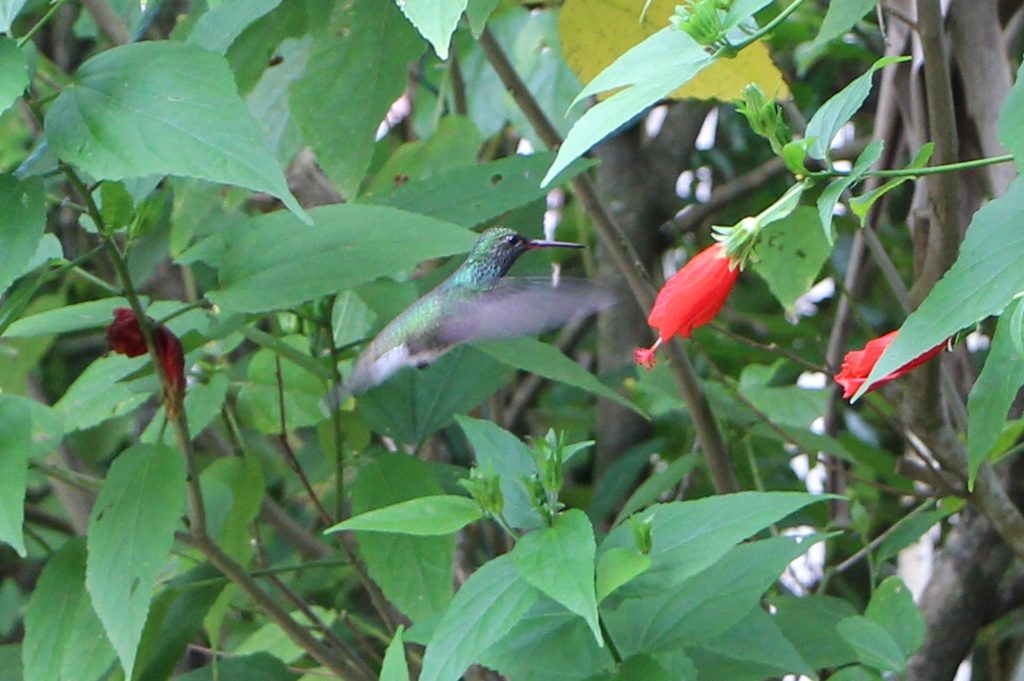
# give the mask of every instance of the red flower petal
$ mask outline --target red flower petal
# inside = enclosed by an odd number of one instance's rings
[[[165,390],[169,415],[179,408],[185,389],[184,358],[183,349],[179,339],[164,325],[153,326],[153,339],[156,346],[156,351],[167,380]],[[133,357],[145,354],[147,350],[141,328],[132,310],[128,308],[120,307],[114,309],[114,321],[106,328],[106,336],[111,349],[115,352]]]
[[[848,352],[844,357],[840,372],[834,378],[844,389],[843,398],[848,399],[854,395],[864,383],[881,356],[896,337],[898,331],[892,331],[867,343],[863,349]],[[868,392],[874,391],[883,385],[905,374],[941,353],[946,345],[945,341],[873,383]]]
[[[711,321],[720,312],[740,273],[739,267],[733,267],[720,244],[714,244],[694,256],[683,268],[667,281],[659,293],[648,319],[649,324],[659,330],[660,339],[667,340],[676,335],[686,338],[692,334],[693,330]]]

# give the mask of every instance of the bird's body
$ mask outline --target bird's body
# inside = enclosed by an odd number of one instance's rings
[[[586,280],[566,280],[555,286],[547,279],[519,278],[502,279],[520,255],[531,249],[549,247],[581,247],[570,243],[530,240],[507,228],[494,227],[484,231],[466,260],[452,275],[397,316],[380,331],[358,358],[352,374],[341,390],[328,400],[328,407],[335,408],[346,395],[361,392],[382,382],[405,366],[425,367],[456,345],[469,341],[494,339],[539,332],[558,327],[575,317],[586,316],[611,305],[615,300],[607,290]]]

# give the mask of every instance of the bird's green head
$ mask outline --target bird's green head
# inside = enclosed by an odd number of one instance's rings
[[[563,242],[528,239],[514,230],[506,227],[496,226],[488,229],[483,232],[467,258],[464,267],[478,283],[484,283],[497,280],[505,274],[522,254],[529,250],[540,248],[553,247],[582,248],[580,244]]]

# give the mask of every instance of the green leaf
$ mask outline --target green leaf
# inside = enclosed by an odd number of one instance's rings
[[[553,679],[567,681],[587,678],[612,665],[612,657],[607,648],[599,647],[584,620],[549,598],[541,597],[509,632],[485,651],[478,659],[479,663],[496,670],[514,681],[549,681]]]
[[[13,281],[24,272],[25,268],[35,253],[42,237],[45,224],[45,195],[42,180],[30,179],[22,182],[9,175],[0,175],[0,212],[4,217],[3,228],[0,232],[0,295],[2,295]]]
[[[499,476],[501,492],[504,498],[504,517],[513,527],[521,529],[533,529],[541,526],[543,522],[533,503],[524,483],[525,479],[538,473],[531,450],[513,434],[491,422],[460,415],[455,418],[473,448],[478,467],[485,471],[492,471]]]
[[[102,489],[90,514],[86,582],[93,606],[128,676],[132,673],[138,646],[149,608],[153,586],[168,556],[185,500],[185,467],[181,454],[167,447],[148,445],[136,445],[122,452],[111,466]]]
[[[0,114],[6,111],[23,92],[29,83],[28,70],[23,52],[19,49],[15,40],[7,38],[0,38]]]
[[[697,454],[689,453],[681,456],[666,467],[650,476],[641,483],[627,500],[615,518],[614,524],[617,525],[633,513],[654,503],[661,495],[681,481],[697,465],[698,459]]]
[[[836,630],[836,624],[844,618],[856,615],[856,611],[848,601],[832,596],[815,596],[801,597],[777,596],[770,599],[770,603],[775,609],[775,619],[782,632],[812,668],[838,667],[856,661],[857,657],[854,650]]]
[[[612,681],[671,681],[676,677],[671,674],[653,657],[643,654],[630,656],[621,662],[615,674],[611,677]],[[673,669],[673,672],[678,672],[678,669]]]
[[[829,3],[828,9],[818,34],[811,44],[812,50],[849,31],[863,16],[877,5],[880,0],[836,0]]]
[[[189,644],[200,631],[205,616],[228,583],[221,573],[205,562],[177,577],[155,598],[139,648],[140,652],[137,667],[139,671],[133,681],[163,681],[172,677],[173,671],[184,655]]]
[[[403,13],[419,32],[433,47],[439,58],[443,60],[447,59],[451,37],[462,13],[467,8],[468,0],[400,0],[396,3]]]
[[[903,670],[906,662],[905,657],[898,644],[886,629],[868,617],[856,615],[841,620],[836,626],[839,633],[856,651],[859,661],[865,664],[884,671],[898,672]]]
[[[907,181],[914,178],[910,176],[904,176],[890,179],[880,186],[863,195],[851,198],[848,203],[852,211],[859,219],[863,228],[869,211],[876,201],[889,192]],[[924,168],[930,159],[934,148],[934,143],[923,144],[910,164],[905,168],[909,170]]]
[[[1004,195],[990,202],[976,213],[967,230],[958,258],[921,304],[905,321],[896,338],[879,359],[868,378],[855,396],[859,397],[874,382],[944,341],[958,331],[973,325],[987,316],[1000,313],[1024,287],[1024,230],[1020,229],[1020,208],[1024,203],[1024,179],[1017,177]]]
[[[472,232],[448,223],[386,207],[346,204],[321,207],[310,211],[316,221],[312,227],[305,227],[290,215],[280,212],[254,219],[247,225],[218,235],[229,247],[225,253],[220,271],[221,289],[207,295],[210,300],[225,309],[240,312],[258,312],[289,307],[331,293],[350,288],[402,269],[410,268],[423,260],[469,251],[477,237]]]
[[[757,259],[754,263],[754,270],[765,279],[772,293],[788,312],[792,312],[797,299],[809,290],[814,283],[823,264],[830,254],[829,244],[820,231],[818,216],[813,208],[801,205],[794,212],[765,231],[759,239],[757,247]]]
[[[603,644],[598,620],[594,585],[596,544],[591,524],[585,513],[577,509],[571,509],[559,515],[555,525],[534,530],[519,539],[511,555],[522,578],[530,584],[571,611],[584,618],[598,643]]]
[[[411,536],[390,533],[360,532],[357,536],[360,555],[365,562],[372,578],[379,585],[385,596],[415,623],[442,613],[451,601],[453,594],[453,555],[455,548],[455,536]],[[388,453],[380,456],[360,471],[352,490],[352,514],[357,515],[412,499],[441,494],[442,489],[430,465],[414,457],[395,453]]]
[[[185,396],[184,406],[191,432],[197,436],[216,419],[222,415],[222,409],[230,384],[228,376],[224,373],[217,373],[209,377],[208,383],[197,383],[189,386]],[[167,414],[162,404],[139,439],[143,442],[157,442],[161,431],[164,430],[162,443],[171,443],[174,434],[163,426]]]
[[[1024,382],[1024,355],[1014,342],[1014,319],[1024,308],[1024,296],[1016,299],[1008,306],[999,320],[985,364],[968,397],[968,423],[967,446],[968,453],[969,487],[973,487],[974,479],[981,465],[993,451],[1007,417],[1008,412]]]
[[[472,165],[435,173],[424,179],[406,182],[388,194],[368,197],[372,203],[391,206],[467,227],[482,225],[514,209],[544,197],[548,191],[540,187],[539,179],[554,157],[554,153],[541,153],[528,156],[517,155],[482,164]],[[596,164],[590,160],[582,160],[568,167],[562,178],[566,181]]]
[[[91,427],[111,418],[131,413],[150,397],[149,393],[133,391],[129,384],[120,380],[141,369],[149,361],[148,356],[130,358],[120,355],[110,355],[96,360],[83,371],[53,407],[63,417],[65,429],[67,433]],[[154,382],[153,389],[157,390]]]
[[[238,645],[234,651],[235,655],[250,654],[268,654],[280,662],[287,664],[293,663],[305,655],[304,649],[296,643],[274,621],[268,621]],[[326,625],[331,626],[335,621],[337,612],[313,604],[310,609],[313,615]],[[291,617],[304,627],[313,628],[317,626],[309,616],[301,611],[290,612]]]
[[[998,137],[1003,146],[1013,154],[1018,169],[1024,167],[1024,77],[1024,63],[1017,71],[1015,82],[1008,93],[1000,111],[998,123]]]
[[[326,389],[325,382],[291,362],[281,360],[270,350],[263,349],[256,352],[249,363],[247,381],[241,385],[238,394],[238,409],[245,423],[265,433],[281,433],[280,413],[282,408],[282,397],[278,382],[278,366],[279,362],[286,426],[287,430],[313,425],[325,419],[319,404]],[[286,339],[294,347],[306,342],[305,337],[293,336]]]
[[[482,518],[482,512],[473,500],[466,497],[450,495],[434,495],[414,499],[363,513],[336,524],[326,530],[325,533],[344,531],[361,530],[379,532],[389,532],[419,536],[433,536],[450,534],[456,532],[466,525]]]
[[[713,639],[742,621],[792,560],[806,551],[820,536],[798,541],[791,537],[781,537],[742,544],[733,548],[707,569],[675,586],[668,581],[659,592],[640,598],[626,598],[609,608],[607,600],[601,610],[602,617],[620,653],[626,655],[642,652],[650,653],[701,644]]]
[[[432,433],[448,425],[455,415],[477,407],[507,381],[510,372],[505,367],[473,347],[463,346],[454,349],[423,370],[404,369],[384,383],[359,397],[357,402],[359,413],[375,431],[404,443],[419,445]]]
[[[643,412],[629,400],[604,384],[588,371],[552,345],[540,341],[532,337],[520,337],[500,341],[476,344],[476,347],[488,355],[511,367],[524,370],[546,378],[579,388],[598,396],[618,403],[645,417]]]
[[[340,38],[328,33],[318,39],[305,76],[293,84],[291,98],[292,113],[304,138],[316,155],[319,164],[349,200],[355,197],[372,159],[377,129],[390,107],[407,86],[408,64],[422,53],[424,44],[393,3],[374,0],[357,0],[352,6],[348,28]]]
[[[467,4],[466,13],[470,26],[471,32],[474,38],[479,38],[491,14],[500,4],[500,0],[469,0]]]
[[[231,656],[201,668],[176,677],[178,681],[291,681],[295,677],[278,658],[266,653],[259,652],[249,655]]]
[[[118,307],[128,307],[129,303],[125,298],[113,297],[64,306],[22,318],[10,326],[4,336],[9,337],[28,337],[61,334],[107,326],[113,321],[113,310]]]
[[[24,508],[29,458],[32,445],[32,420],[28,404],[13,396],[0,394],[0,541],[9,545],[22,557],[26,556],[23,532]]]
[[[859,665],[852,665],[841,669],[829,677],[829,681],[882,681],[882,677],[878,672]]]
[[[964,501],[948,498],[943,500],[938,509],[927,511],[913,515],[905,515],[889,528],[884,540],[879,545],[875,559],[878,564],[897,556],[899,552],[919,539],[925,532],[948,516],[962,509]]]
[[[742,492],[733,494],[719,495],[693,501],[658,504],[643,512],[643,518],[652,517],[652,567],[623,589],[627,594],[660,593],[677,585],[706,568],[722,557],[737,543],[807,505],[824,501],[830,497],[788,492]],[[635,546],[632,530],[626,523],[612,530],[600,547],[600,553],[617,546],[631,548]]]
[[[820,195],[817,203],[818,213],[822,230],[830,246],[833,242],[834,234],[832,227],[833,212],[844,191],[858,181],[881,156],[884,144],[883,140],[876,140],[863,150],[849,173],[831,182]]]
[[[373,312],[354,291],[346,290],[337,295],[332,306],[332,329],[335,345],[341,347],[367,338],[376,317]]]
[[[426,649],[420,681],[451,681],[457,678],[490,647],[514,627],[540,596],[540,592],[528,584],[518,573],[511,556],[503,555],[488,562],[479,569],[462,585],[435,631]]]
[[[225,54],[233,42],[248,26],[274,9],[281,4],[281,0],[224,0],[199,17],[187,39],[189,43],[218,54]]]
[[[711,59],[706,55],[702,61],[690,62],[671,75],[630,86],[589,109],[574,125],[559,148],[556,158],[541,181],[541,187],[548,187],[562,171],[596,144],[690,79],[711,63]]]
[[[775,617],[770,615],[758,604],[735,625],[711,640],[705,642],[699,648],[686,651],[697,668],[699,678],[760,681],[765,678],[792,675],[815,678],[814,670],[801,656],[779,628]]]
[[[409,681],[409,675],[404,646],[404,627],[400,624],[392,638],[391,642],[386,649],[381,670],[379,681]]]
[[[650,567],[651,561],[650,557],[635,550],[622,547],[617,547],[604,552],[597,564],[596,571],[596,594],[598,602],[602,601],[617,589],[645,571]]]
[[[912,594],[904,582],[897,576],[891,576],[882,581],[873,594],[864,615],[883,627],[894,639],[905,657],[912,655],[923,643],[926,631],[926,626],[922,615],[914,602]]]
[[[840,130],[860,108],[871,91],[873,73],[879,69],[890,64],[910,60],[909,56],[902,57],[885,57],[878,60],[864,73],[828,100],[817,110],[808,123],[805,132],[805,138],[812,140],[808,152],[811,157],[821,160],[828,159],[832,141]]]
[[[27,0],[0,0],[0,32],[6,33],[10,36],[10,29],[13,22],[18,15],[23,6],[26,4]]]
[[[94,612],[85,588],[86,554],[84,537],[66,542],[47,562],[32,593],[25,615],[25,636],[22,648],[22,660],[25,678],[35,681],[91,681],[107,670],[116,657]]]
[[[303,221],[309,219],[288,188],[285,177],[243,101],[238,97],[232,73],[223,57],[192,45],[170,41],[149,41],[114,47],[87,60],[77,71],[74,82],[63,90],[46,113],[45,126],[50,146],[58,158],[75,165],[96,178],[117,180],[148,175],[178,175],[231,184],[275,195]]]

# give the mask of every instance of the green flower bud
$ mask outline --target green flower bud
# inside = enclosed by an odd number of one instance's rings
[[[757,134],[767,139],[776,155],[783,155],[783,148],[790,142],[791,134],[785,120],[781,107],[773,101],[766,99],[763,93],[757,85],[752,83],[745,88],[743,100],[737,103],[737,111],[746,118],[752,130]]]
[[[500,479],[498,475],[489,471],[485,472],[476,467],[470,470],[470,478],[460,480],[459,484],[466,490],[486,515],[490,517],[498,517],[503,513],[504,505],[504,499],[500,487]]]

